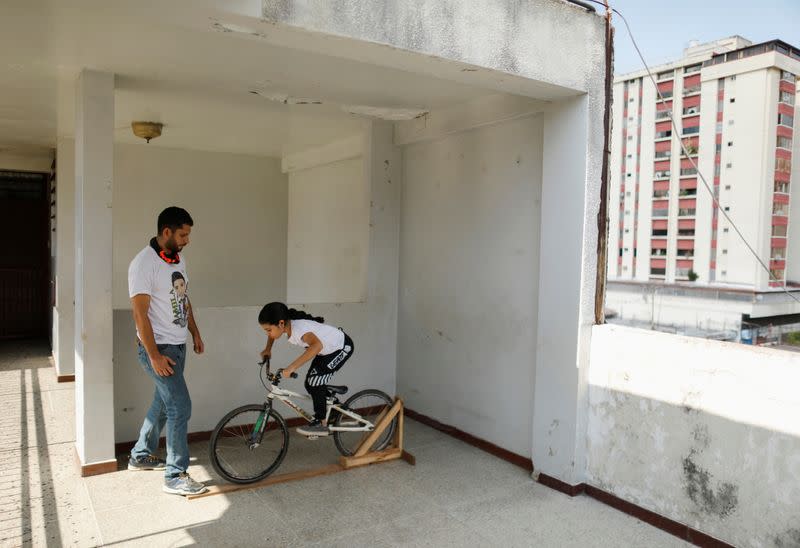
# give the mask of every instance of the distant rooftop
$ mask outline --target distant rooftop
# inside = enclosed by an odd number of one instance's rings
[[[709,59],[703,62],[703,66],[710,66],[765,53],[772,51],[776,51],[781,54],[788,56],[796,60],[800,61],[800,49],[780,40],[774,40],[741,48],[731,51],[714,55]]]

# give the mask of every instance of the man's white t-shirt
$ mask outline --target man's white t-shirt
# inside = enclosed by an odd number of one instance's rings
[[[343,349],[344,343],[344,332],[337,328],[329,325],[309,320],[291,320],[291,337],[288,338],[288,342],[292,344],[304,347],[310,346],[303,341],[302,338],[308,331],[314,333],[323,345],[320,355],[327,355]]]
[[[150,304],[148,316],[152,326],[156,344],[167,344],[178,345],[186,343],[188,336],[188,280],[185,261],[182,255],[178,264],[170,264],[163,260],[149,244],[131,261],[128,272],[129,293],[131,298],[139,294],[146,294],[150,296]],[[137,335],[142,338],[137,328]]]

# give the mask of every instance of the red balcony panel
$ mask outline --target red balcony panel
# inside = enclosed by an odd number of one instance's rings
[[[782,287],[785,285],[784,282],[785,281],[770,281],[769,284],[770,287]]]
[[[779,114],[783,114],[789,116],[794,116],[794,106],[783,103],[778,104],[778,112]]]
[[[785,269],[786,264],[786,260],[771,260],[770,263],[770,268],[772,269],[776,269],[781,270]]]
[[[664,102],[658,102],[656,108],[657,112],[668,110],[672,109],[673,104],[672,100],[668,100]]]
[[[664,259],[651,259],[650,264],[651,268],[666,268],[666,260]]]
[[[700,122],[700,117],[698,116],[693,116],[683,119],[682,126],[684,128],[692,127],[696,127],[699,126]]]
[[[716,249],[717,247],[717,239],[716,241],[715,239],[711,241],[711,247],[712,249]]]
[[[716,268],[716,261],[710,261],[710,268],[713,270],[717,269]]]
[[[669,170],[670,168],[670,160],[665,160],[661,161],[656,161],[654,164],[654,170],[656,171]]]
[[[773,216],[772,219],[772,226],[787,226],[788,224],[788,217],[786,216]]]
[[[683,169],[695,167],[696,165],[697,160],[695,160],[687,158],[683,158],[680,163],[680,167]]]
[[[724,90],[722,90],[718,92],[718,99],[723,99],[724,97]]]
[[[787,81],[781,81],[779,85],[779,90],[782,91],[788,92],[794,95],[795,93],[795,84],[792,83]]]
[[[784,194],[777,193],[773,194],[773,203],[788,204],[789,202],[789,198],[790,198],[788,194]]]
[[[691,189],[696,188],[698,187],[698,183],[696,178],[692,178],[690,179],[681,179],[680,182],[680,189]]]
[[[683,85],[684,89],[690,87],[698,85],[701,83],[701,74],[695,74],[691,76],[685,77],[683,81]]]
[[[694,96],[688,97],[683,100],[683,106],[684,108],[689,107],[693,107],[700,106],[701,98],[699,95],[698,96]]]
[[[668,150],[672,149],[671,148],[671,142],[667,141],[663,141],[665,142],[659,142],[655,144],[655,151],[660,152]]]
[[[665,220],[653,220],[652,223],[652,228],[655,229],[667,229],[668,227],[668,220],[664,219]]]
[[[716,116],[716,121],[718,122],[722,122],[723,120],[723,112],[718,112]]]
[[[696,199],[692,198],[690,199],[680,199],[679,202],[679,207],[682,208],[695,208],[696,206]]]
[[[672,129],[672,126],[670,121],[664,121],[656,123],[655,131],[657,132],[666,131]]]
[[[666,180],[663,180],[659,181],[654,181],[653,186],[654,190],[669,190],[670,185],[670,181]]]
[[[677,242],[677,249],[684,250],[690,249],[694,249],[694,240],[680,239]]]
[[[775,181],[784,182],[788,183],[790,180],[790,173],[789,173],[782,171],[775,171],[774,175],[774,179]]]
[[[792,138],[793,136],[793,128],[788,127],[781,125],[780,124],[777,128],[777,135],[780,136]]]
[[[787,241],[788,241],[786,237],[772,237],[771,240],[771,247],[781,248],[785,248],[787,245]]]
[[[667,240],[665,239],[652,239],[651,242],[651,247],[655,249],[666,249],[667,247]]]
[[[721,157],[718,153],[715,157],[714,162],[716,164],[721,164]]]
[[[717,133],[715,139],[715,144],[721,144],[722,140],[722,136],[721,133]]]
[[[692,268],[693,266],[693,260],[689,259],[682,259],[676,261],[676,266],[679,268]]]
[[[716,230],[718,227],[718,219],[717,215],[718,215],[716,208],[714,211],[714,215],[712,219],[712,230]]]
[[[654,200],[652,205],[654,209],[665,209],[669,207],[669,201],[667,200]]]
[[[680,219],[682,220],[678,220],[678,228],[681,229],[688,229],[695,228],[696,224],[695,226],[696,221],[693,219]]]
[[[660,90],[663,94],[664,91],[669,91],[674,89],[674,82],[675,81],[671,80],[670,81],[658,83],[657,85],[659,92]]]
[[[789,150],[782,149],[777,147],[776,152],[776,158],[791,159],[792,157],[792,152]]]

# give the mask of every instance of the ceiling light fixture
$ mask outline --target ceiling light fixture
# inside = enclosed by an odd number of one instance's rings
[[[163,124],[158,122],[152,122],[134,121],[131,125],[135,136],[145,139],[148,144],[151,139],[161,136],[163,127]]]

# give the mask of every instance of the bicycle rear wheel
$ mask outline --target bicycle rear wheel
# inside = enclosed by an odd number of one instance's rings
[[[215,471],[227,481],[240,484],[252,483],[267,477],[280,465],[288,450],[289,432],[285,421],[279,413],[271,409],[267,416],[265,404],[251,404],[234,409],[221,419],[212,434],[209,446],[210,459]],[[262,424],[265,419],[267,422],[260,440],[258,438],[257,426]]]
[[[393,399],[383,392],[375,389],[368,389],[356,393],[344,403],[343,408],[354,411],[375,425],[380,415],[391,408],[394,403]],[[335,444],[340,453],[345,456],[352,456],[365,438],[369,435],[369,432],[361,431],[348,432],[344,431],[334,431],[333,436]],[[373,446],[373,450],[378,451],[385,449],[391,441],[397,425],[397,417],[395,417]],[[359,422],[338,412],[333,424],[338,427],[347,426],[357,426]]]

